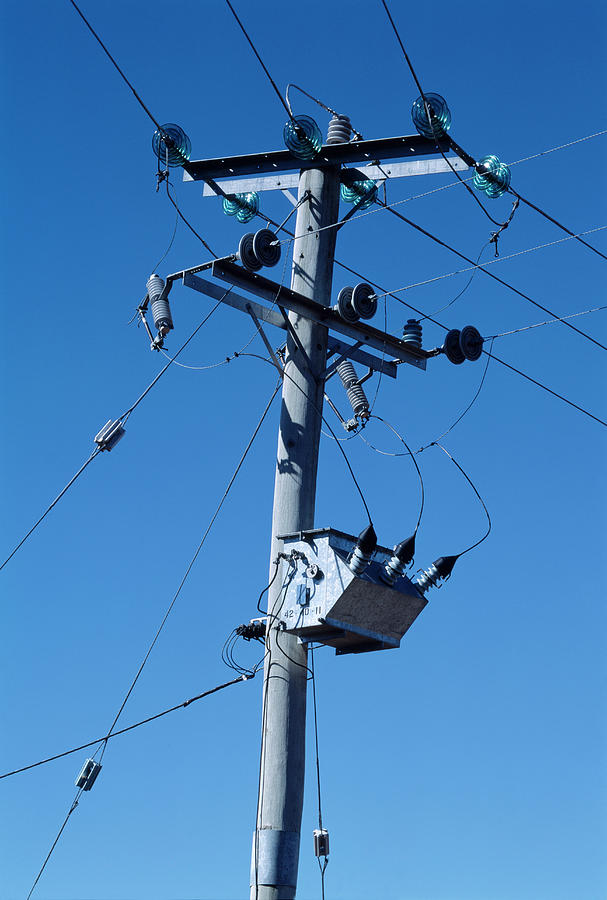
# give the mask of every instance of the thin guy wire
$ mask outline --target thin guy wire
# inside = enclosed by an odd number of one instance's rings
[[[211,529],[226,499],[237,476],[260,429],[280,386],[281,382],[279,381],[273,392],[255,429],[240,459],[217,507],[204,533],[173,597],[167,609],[156,633],[125,696],[107,734],[111,734],[143,670],[154,647],[192,569]]]
[[[163,128],[158,122],[137,92],[112,55],[99,36],[84,15],[74,0],[68,0],[76,11],[88,29],[99,44],[111,62],[134,95],[136,99],[158,130],[163,134],[165,133]]]
[[[577,144],[593,138],[607,134],[607,129],[605,129],[560,145],[548,149],[524,158],[508,163],[512,166],[544,156],[554,152]]]
[[[434,235],[393,209],[389,209],[390,213],[403,221],[441,246],[447,249],[470,264],[474,265],[473,261],[469,258],[444,241]],[[553,311],[534,300],[529,296],[494,274],[483,266],[478,266],[479,270],[532,304],[555,318],[560,318]],[[607,347],[586,333],[577,328],[568,321],[561,320],[566,326],[602,349],[607,351]]]
[[[310,646],[310,666],[312,686],[315,753],[317,784],[318,810],[318,824],[319,830],[323,831],[322,812],[322,804],[321,783],[319,753],[318,727],[317,714],[316,680],[314,662],[314,647]],[[324,857],[324,866],[317,857],[321,876],[321,900],[325,899],[325,888],[324,881],[325,873],[328,862],[328,856]]]
[[[457,275],[475,271],[494,264],[516,258],[529,253],[569,241],[582,235],[598,232],[607,229],[607,225],[598,226],[570,236],[524,249],[507,255],[498,257],[479,264],[478,262],[468,267],[447,273],[415,283],[409,284],[404,287],[386,292],[386,295],[392,295],[440,281]],[[488,246],[490,242],[488,242],[483,246],[483,250]],[[377,295],[379,300],[381,295]],[[437,313],[442,310],[436,310]]]
[[[562,320],[585,315],[607,309],[607,305],[598,307],[567,315],[560,318],[547,320],[543,322],[537,323],[490,336],[484,338],[484,340],[493,339],[518,333],[562,321]]]
[[[238,678],[210,689],[189,699],[126,727],[55,755],[0,775],[1,780],[57,760],[90,747],[106,742],[111,739],[126,733],[177,710],[186,707],[203,698],[244,680],[248,680],[254,677],[254,673],[249,675],[242,675]]]
[[[230,1],[231,0],[224,0],[231,11],[247,41],[271,84],[287,114],[292,121],[293,118],[292,114],[281,93],[255,47],[251,39]]]
[[[65,486],[40,517],[15,547],[9,555],[0,566],[0,572],[10,560],[17,552],[48,514],[64,495],[71,486],[84,471],[93,459],[101,452],[99,447],[96,447],[89,457],[81,467]]]

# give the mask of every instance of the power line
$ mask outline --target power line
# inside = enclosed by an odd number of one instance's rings
[[[593,138],[607,134],[607,129],[605,129],[580,138],[578,138],[573,140],[537,153],[509,163],[510,167],[547,155],[554,152],[586,141]]]
[[[481,504],[488,521],[488,525],[486,533],[478,540],[466,549],[457,554],[457,559],[479,546],[490,534],[492,527],[491,518],[485,503],[478,490],[470,478],[459,463],[455,459],[437,440],[432,444],[439,447],[445,453],[458,469],[473,490],[478,499]]]
[[[585,315],[607,309],[607,306],[600,306],[561,317],[556,319],[552,319],[542,322],[522,327],[509,331],[497,334],[484,338],[484,340],[493,339],[518,333],[562,321],[562,320]]]
[[[384,8],[413,78],[419,91],[423,101],[427,120],[432,130],[437,146],[442,157],[458,180],[463,185],[486,216],[490,221],[501,229],[506,228],[510,221],[502,223],[493,218],[474,191],[460,175],[445,154],[440,146],[440,136],[436,134],[435,124],[432,117],[430,105],[413,66],[385,0],[381,0],[382,4]]]
[[[108,58],[120,75],[123,80],[130,89],[135,97],[137,101],[158,130],[162,133],[164,133],[163,129],[151,112],[106,46],[102,40],[78,6],[73,0],[69,1],[95,39],[99,44]]]
[[[279,389],[281,382],[279,381],[274,390],[230,479],[222,497],[200,541],[192,558],[189,563],[177,589],[163,617],[154,637],[147,650],[137,672],[128,689],[109,729],[108,736],[112,733],[114,727],[118,721],[136,684],[139,679],[157,641],[176,602],[194,565],[210,531],[225,501],[263,423],[273,401]]]
[[[603,253],[583,239],[584,232],[576,234],[552,216],[516,191],[514,188],[510,187],[509,191],[523,203],[533,209],[549,221],[600,257],[607,260],[607,255]]]
[[[607,351],[607,347],[569,322],[561,319],[553,311],[534,300],[528,295],[516,288],[512,285],[494,274],[483,266],[478,266],[479,270],[532,304],[541,309],[549,315],[561,320],[566,326],[602,349]],[[473,266],[475,266],[473,260],[466,256],[444,241],[434,235],[393,209],[385,207],[392,214],[421,233],[428,237],[436,243],[450,251]]]
[[[492,358],[497,360],[519,375],[562,400],[569,405],[575,408],[594,419],[601,424],[607,425],[606,423],[572,401],[552,390],[540,382],[518,369],[492,355]],[[375,287],[382,291],[386,290],[371,279],[345,264],[335,260],[335,264],[343,268]],[[419,313],[422,317],[424,313],[397,297],[395,299],[407,308]],[[447,326],[431,317],[427,316],[428,319],[445,331],[450,330]],[[562,322],[563,318],[557,316],[556,321]]]
[[[491,353],[487,353],[490,357],[502,365],[520,375],[524,378],[581,412],[607,428],[607,423],[585,409],[540,382]],[[486,353],[487,351],[482,351]]]
[[[105,737],[101,739],[102,745],[100,762],[103,757],[109,740],[114,734],[114,728],[144,668],[166,622],[195,562],[233,484],[272,403],[279,389],[281,382],[280,380],[273,392],[245,450],[237,466],[201,540],[173,598],[131,684]],[[33,885],[30,895],[38,881],[77,803],[78,794],[76,800],[72,806]],[[149,721],[160,716],[156,715],[144,721]]]
[[[469,272],[474,272],[478,269],[525,255],[528,253],[533,252],[567,242],[579,236],[598,232],[607,229],[607,225],[602,225],[574,234],[570,236],[530,247],[507,255],[498,257],[479,264],[478,261],[471,266],[439,275],[419,282],[409,284],[402,288],[396,289],[386,293],[386,296],[410,290],[417,287],[424,286],[461,274]],[[487,242],[483,247],[483,249],[491,242]]]
[[[180,354],[187,346],[223,301],[232,288],[230,287],[195,329],[188,338],[137,399],[120,417],[117,421],[124,425],[132,413]],[[47,508],[0,566],[1,571],[58,502],[91,462],[101,451],[101,447],[97,446],[86,461]]]
[[[226,3],[233,15],[247,41],[260,64],[270,83],[291,120],[293,119],[290,109],[269,72],[260,55],[254,45],[249,35],[231,3],[230,0],[225,0]]]
[[[65,486],[21,540],[15,547],[0,566],[0,572],[10,560],[17,552],[48,514],[64,495],[71,486],[84,471],[96,456],[101,452],[99,447],[96,447],[86,461]]]
[[[39,881],[66,826],[69,819],[77,807],[83,789],[81,787],[77,792],[73,801],[63,822],[39,871],[33,883],[27,896],[27,900],[29,900]]]
[[[161,134],[166,135],[163,127],[153,115],[136,90],[102,40],[78,6],[73,0],[69,1],[95,39],[99,44],[110,61],[116,69],[125,83],[131,90],[137,101]],[[217,258],[215,254],[204,240],[193,227],[182,213],[177,204],[170,193],[167,176],[167,196],[174,207],[178,215],[184,223],[190,230],[201,242],[210,253]]]
[[[171,707],[126,727],[49,757],[5,773],[0,775],[0,780],[13,776],[60,759],[89,747],[99,745],[135,729],[175,711],[186,707],[201,699],[242,681],[250,680],[254,677],[254,672],[243,673],[237,678],[212,688]]]
[[[194,228],[183,214],[180,209],[176,201],[173,197],[170,191],[168,177],[166,180],[166,192],[169,200],[175,209],[178,216],[208,251],[216,259],[218,259],[218,255],[213,251],[209,245]]]
[[[431,126],[438,146],[438,140],[427,99],[398,31],[387,5],[386,0],[381,0],[392,27],[413,77],[422,97],[428,121]],[[580,235],[573,232],[552,216],[510,187],[509,190],[517,199],[536,211],[541,215],[574,238],[603,259],[607,260],[607,256],[583,239]],[[466,188],[490,220],[495,224],[499,224],[493,219],[472,189],[454,168],[441,149],[441,153],[458,179]]]

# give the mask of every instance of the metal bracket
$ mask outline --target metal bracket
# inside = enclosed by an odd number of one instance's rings
[[[278,284],[256,273],[252,273],[235,264],[215,261],[212,268],[213,275],[306,318],[313,320],[362,344],[366,344],[382,353],[389,353],[391,357],[425,371],[426,365],[426,351],[408,345],[399,338],[372,327],[365,322],[349,323],[330,307],[325,307],[313,300],[291,289]]]
[[[282,368],[279,363],[269,341],[266,336],[262,326],[257,316],[250,303],[247,303],[247,310],[254,322],[275,366],[282,378],[284,373]]]

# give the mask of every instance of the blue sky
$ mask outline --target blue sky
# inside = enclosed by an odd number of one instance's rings
[[[444,442],[481,492],[494,522],[489,539],[461,560],[396,651],[347,657],[316,653],[324,820],[332,836],[326,895],[334,900],[593,900],[606,894],[604,427],[493,362],[477,403]],[[1,5],[4,122],[3,493],[2,559],[86,458],[98,428],[130,406],[164,363],[130,319],[173,232],[176,216],[162,192],[156,193],[151,123],[67,2]],[[273,370],[253,358],[203,370],[172,367],[133,414],[116,451],[100,455],[3,571],[2,772],[95,738],[108,727],[275,385]],[[257,786],[261,677],[110,742],[99,779],[72,817],[34,895],[41,900],[235,900],[246,897]],[[480,11],[444,3],[413,6],[395,1],[391,7],[425,90],[444,94],[453,114],[452,134],[475,158],[491,153],[512,162],[605,129],[605,12],[601,3],[513,3]],[[158,120],[179,123],[191,137],[194,159],[280,148],[285,114],[224,3],[90,2],[82,6]],[[252,617],[267,575],[278,406],[276,402],[232,490],[121,719],[125,726],[230,678],[219,654],[230,629]],[[238,8],[279,87],[294,82],[348,115],[366,138],[411,133],[410,108],[417,92],[379,2],[354,10],[351,3],[311,1],[304,5],[239,3]],[[2,900],[25,898],[72,799],[85,751],[2,782]],[[515,188],[577,232],[605,225],[605,135],[512,167]],[[439,356],[424,373],[402,366],[396,383],[383,378],[375,410],[418,448],[439,436],[469,403],[481,379],[483,362],[455,367]],[[559,323],[495,340],[496,354],[605,420],[603,351]],[[384,211],[342,228],[336,256],[391,290],[461,268],[458,260]],[[573,240],[493,265],[493,271],[561,316],[604,304],[605,262]],[[415,567],[471,545],[486,527],[483,511],[465,479],[436,447],[419,455],[427,496]],[[345,446],[372,512],[380,543],[391,545],[409,535],[417,519],[418,485],[410,459],[380,455],[355,438]],[[494,228],[460,186],[396,207],[474,259]],[[472,324],[488,336],[549,318],[481,273],[443,317],[452,328]],[[316,523],[358,534],[365,512],[330,436],[321,445]],[[190,367],[215,364],[247,343],[253,329],[243,315],[226,308],[215,313],[180,359]],[[174,192],[185,214],[218,253],[232,253],[245,229],[173,171]],[[565,236],[537,213],[521,207],[500,242],[502,256]],[[298,898],[321,896],[311,837],[316,813],[310,742]],[[171,295],[175,329],[166,345],[174,352],[210,309],[208,299],[177,285]],[[460,275],[408,291],[404,298],[430,314],[453,298],[468,277]],[[205,261],[209,255],[181,223],[161,275]],[[401,179],[387,187],[391,203],[450,183],[451,175]],[[395,453],[399,442],[376,421],[364,433],[377,448]],[[605,343],[605,311],[572,321]],[[262,196],[262,207],[277,221],[289,213],[287,200],[275,193]],[[325,131],[327,114],[295,93],[294,112],[313,115]],[[408,310],[390,299],[387,326],[399,335]],[[489,202],[493,217],[504,219],[512,207],[507,197]],[[426,323],[424,346],[439,346],[445,333]],[[333,293],[352,281],[336,268]],[[332,384],[330,395],[344,411],[346,397]],[[605,231],[588,238],[607,253]]]

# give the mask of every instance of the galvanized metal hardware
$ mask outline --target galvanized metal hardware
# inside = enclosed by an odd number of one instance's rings
[[[101,764],[90,758],[85,761],[85,762],[81,771],[75,783],[76,787],[80,788],[84,791],[90,791],[102,767]]]
[[[329,857],[329,834],[328,829],[320,828],[314,830],[313,834],[314,842],[314,852],[316,857]]]
[[[302,641],[319,643],[334,647],[338,655],[373,651],[398,647],[403,636],[427,602],[415,585],[404,575],[396,579],[394,585],[388,585],[381,573],[395,552],[377,545],[373,534],[362,533],[359,538],[333,529],[315,529],[301,533],[280,536],[288,561],[290,577],[285,578],[284,595],[280,618],[284,630],[297,635]],[[368,559],[360,574],[353,573],[351,564],[353,559],[362,564],[362,556]],[[312,579],[305,576],[312,566],[318,566],[323,574],[322,578]]]
[[[125,429],[123,428],[121,419],[115,420],[110,419],[97,434],[94,439],[95,442],[101,451],[111,451],[118,442],[125,434]]]
[[[438,582],[449,578],[459,556],[448,556],[438,558],[425,570],[421,573],[416,582],[416,586],[420,593],[424,594],[432,587],[441,587]]]
[[[380,577],[389,585],[393,585],[397,579],[403,574],[406,567],[412,562],[415,551],[415,534],[414,534],[394,547],[393,556],[385,565],[380,573]]]

